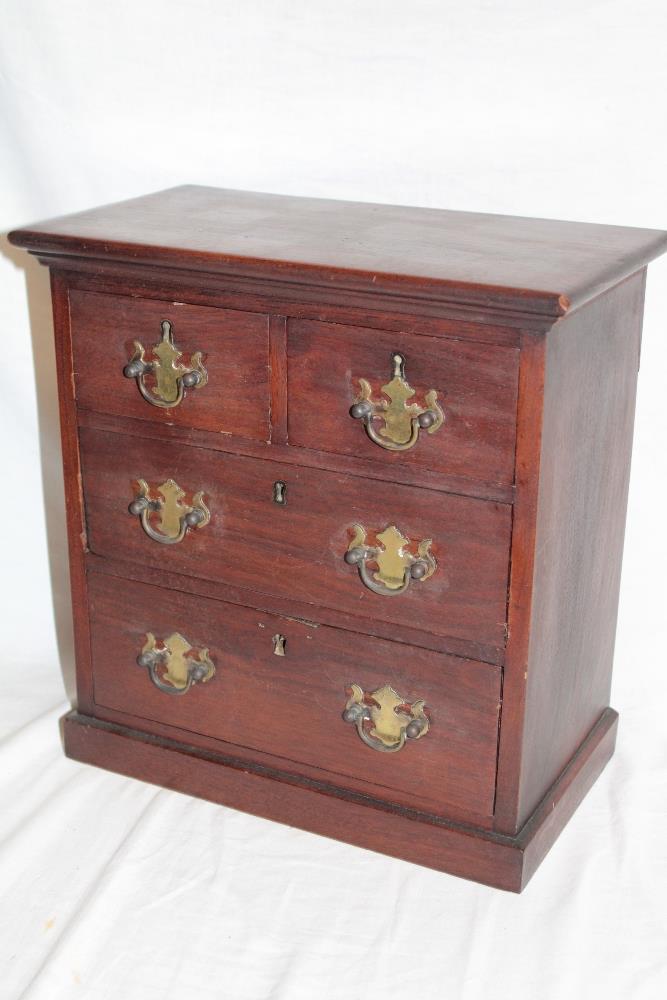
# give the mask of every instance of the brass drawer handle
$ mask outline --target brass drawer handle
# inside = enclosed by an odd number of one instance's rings
[[[204,526],[210,522],[210,513],[203,499],[203,492],[194,493],[191,505],[183,503],[185,493],[174,480],[169,479],[154,490],[142,478],[138,482],[138,491],[128,508],[129,513],[139,517],[143,529],[150,538],[162,544],[174,544],[182,541],[189,528],[196,529]]]
[[[405,592],[413,579],[422,582],[432,576],[437,567],[435,557],[430,553],[431,539],[424,539],[419,544],[417,557],[407,550],[410,540],[404,537],[395,525],[389,525],[383,532],[375,534],[378,545],[373,547],[366,544],[366,530],[358,523],[354,527],[354,536],[344,556],[345,562],[350,565],[356,565],[361,579],[365,586],[373,592],[382,596],[396,596]],[[369,570],[368,563],[373,563],[377,567],[375,571]]]
[[[202,362],[202,353],[198,351],[191,355],[190,366],[179,364],[182,354],[174,345],[172,324],[164,319],[161,323],[161,341],[151,348],[152,360],[145,361],[145,349],[139,341],[134,340],[134,352],[123,370],[125,377],[135,379],[142,397],[152,405],[163,408],[172,408],[180,404],[187,388],[201,388],[207,384],[208,376]],[[149,389],[144,380],[149,373],[155,380],[154,390]]]
[[[405,745],[406,741],[419,739],[427,733],[430,727],[430,722],[424,710],[425,704],[423,699],[410,704],[390,686],[386,685],[368,694],[357,684],[351,684],[350,694],[343,713],[344,721],[355,724],[359,736],[368,747],[381,752],[397,752]]]
[[[148,669],[151,680],[158,689],[166,694],[179,695],[187,693],[194,684],[207,682],[215,675],[215,667],[209,656],[209,650],[205,648],[195,650],[182,635],[176,632],[163,640],[157,640],[153,633],[147,632],[146,641],[136,661],[139,666]]]
[[[368,436],[373,442],[388,450],[395,451],[408,450],[416,444],[421,428],[432,434],[444,423],[444,414],[437,402],[436,390],[431,390],[424,395],[425,406],[406,402],[416,394],[405,378],[405,357],[396,352],[392,356],[392,379],[380,388],[388,399],[373,400],[370,383],[365,379],[359,379],[360,395],[349,410],[351,416],[362,421]],[[385,421],[383,426],[376,430],[375,419]]]

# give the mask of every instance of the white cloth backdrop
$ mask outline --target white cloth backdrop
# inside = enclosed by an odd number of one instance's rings
[[[0,643],[0,998],[119,1000],[263,999],[380,1000],[388,995],[465,1000],[577,1000],[600,994],[612,1000],[657,1000],[666,996],[667,750],[665,727],[667,625],[665,575],[667,266],[664,260],[650,270],[613,699],[622,719],[617,755],[523,896],[514,897],[72,763],[60,755],[56,721],[66,704],[61,672],[71,661],[63,508],[47,274],[4,242],[0,259],[2,481]],[[280,192],[667,228],[665,111],[667,7],[651,0],[438,0],[237,0],[4,0],[0,5],[0,90],[2,125],[1,228],[189,182]]]

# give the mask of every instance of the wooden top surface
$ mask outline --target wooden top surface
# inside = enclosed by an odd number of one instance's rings
[[[578,306],[635,271],[667,249],[667,232],[654,230],[473,213],[273,195],[196,186],[183,186],[44,222],[9,234],[10,242],[40,253],[140,262],[240,276],[378,292],[529,313],[558,316]]]

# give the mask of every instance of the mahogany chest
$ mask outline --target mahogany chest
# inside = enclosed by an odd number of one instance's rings
[[[296,198],[186,186],[48,222],[9,236],[51,268],[76,642],[77,705],[63,720],[64,751],[76,759],[505,889],[520,891],[613,752],[618,715],[608,706],[631,447],[646,264],[667,247],[667,234],[649,230]]]

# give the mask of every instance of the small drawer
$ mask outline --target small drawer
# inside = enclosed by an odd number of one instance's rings
[[[89,577],[94,697],[100,715],[106,709],[174,727],[191,735],[185,739],[196,743],[198,734],[234,745],[229,750],[242,757],[245,750],[273,755],[273,765],[297,773],[316,768],[329,783],[368,792],[376,797],[440,814],[457,813],[472,817],[489,817],[493,811],[501,670],[492,666],[210,600],[93,573]],[[344,721],[343,714],[354,716],[362,692],[367,719]]]
[[[77,405],[84,409],[264,440],[269,438],[268,319],[266,315],[148,299],[70,290],[70,310]]]
[[[488,484],[509,484],[513,483],[519,351],[512,348],[309,321],[292,319],[288,325],[288,429],[290,445],[435,471],[447,475],[470,478]],[[356,419],[349,411],[356,403],[358,415]]]
[[[504,646],[511,512],[509,505],[450,494],[206,450],[186,445],[81,429],[80,438],[89,547],[93,553],[322,607],[358,617],[361,632],[367,619],[466,641],[468,654],[487,660],[486,648],[500,649]]]

